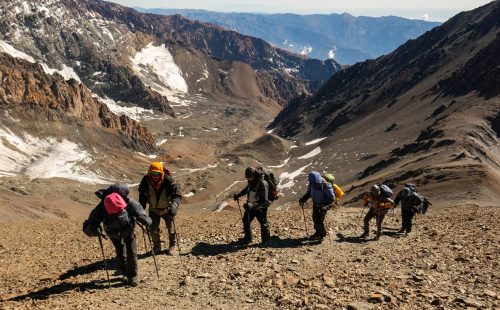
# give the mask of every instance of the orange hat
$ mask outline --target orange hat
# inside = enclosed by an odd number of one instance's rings
[[[162,178],[164,174],[163,164],[160,162],[152,162],[148,170],[148,174],[151,174],[153,172],[159,172],[162,174]]]

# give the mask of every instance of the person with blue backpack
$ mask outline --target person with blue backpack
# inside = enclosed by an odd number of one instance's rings
[[[325,238],[327,233],[324,222],[328,210],[332,208],[335,201],[335,194],[332,186],[330,182],[325,181],[319,172],[313,171],[308,175],[308,183],[307,192],[298,200],[302,208],[309,198],[311,198],[313,203],[312,210],[312,217],[314,225],[315,233],[310,236],[311,239],[321,241]]]
[[[392,190],[385,184],[379,185],[374,185],[370,188],[370,192],[364,195],[364,207],[369,207],[369,210],[364,218],[364,233],[359,237],[363,239],[369,237],[369,222],[374,218],[376,218],[377,227],[377,231],[375,240],[379,240],[382,233],[382,224],[386,214],[387,214],[388,210],[394,206],[394,202],[390,199],[393,194]]]

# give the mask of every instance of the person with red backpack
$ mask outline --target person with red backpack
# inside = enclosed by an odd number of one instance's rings
[[[252,167],[248,167],[245,171],[245,177],[248,182],[247,186],[239,193],[233,196],[234,200],[238,201],[240,197],[247,196],[247,202],[243,204],[245,211],[243,217],[244,237],[238,241],[242,244],[250,244],[253,238],[252,234],[251,225],[252,220],[256,217],[261,226],[261,244],[266,245],[271,238],[268,220],[267,219],[267,212],[270,204],[269,197],[269,188],[267,183],[259,171]]]
[[[108,188],[97,191],[96,194],[102,201],[92,210],[88,218],[83,225],[83,230],[86,235],[91,236],[99,236],[103,233],[100,231],[101,223],[103,223],[105,233],[107,234],[115,248],[117,268],[117,272],[122,274],[126,277],[126,281],[129,285],[134,287],[138,285],[137,274],[138,270],[137,265],[137,253],[136,240],[134,230],[136,220],[146,226],[150,226],[152,222],[140,204],[128,196],[129,191],[127,186],[122,184],[114,184]]]
[[[325,238],[327,233],[324,222],[328,210],[332,208],[335,201],[335,195],[332,184],[323,179],[320,173],[313,170],[308,176],[308,185],[307,192],[298,200],[302,208],[309,198],[312,198],[313,206],[312,218],[313,220],[315,232],[310,238],[316,240],[321,241]]]
[[[371,207],[364,218],[364,233],[359,237],[363,239],[369,237],[369,222],[374,218],[376,218],[377,228],[377,232],[375,240],[379,240],[382,233],[382,223],[389,209],[394,206],[394,202],[390,198],[393,193],[391,189],[385,184],[379,185],[374,185],[370,188],[370,192],[364,195],[364,207]]]
[[[151,232],[151,236],[153,244],[153,252],[156,254],[161,251],[160,226],[161,218],[165,221],[168,230],[169,248],[167,252],[168,255],[178,255],[176,247],[177,242],[174,221],[182,196],[180,186],[175,182],[167,169],[166,170],[161,162],[151,162],[148,172],[141,181],[138,188],[139,194],[139,201],[145,210],[149,204],[149,215],[152,219]]]

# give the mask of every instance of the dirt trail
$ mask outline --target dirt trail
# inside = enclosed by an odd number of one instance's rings
[[[435,208],[424,216],[418,216],[411,236],[405,237],[394,234],[400,225],[398,209],[395,215],[389,214],[384,226],[386,234],[378,241],[362,241],[354,237],[361,233],[361,225],[357,223],[362,209],[346,208],[328,218],[330,229],[335,231],[331,242],[327,239],[321,244],[312,244],[304,240],[305,235],[302,214],[299,209],[269,212],[272,234],[276,236],[269,247],[262,248],[257,245],[242,248],[235,245],[234,241],[241,236],[242,228],[238,211],[224,211],[220,213],[188,214],[180,213],[177,220],[182,240],[182,255],[178,257],[157,256],[161,280],[156,279],[152,257],[146,257],[142,233],[138,231],[140,287],[130,288],[123,285],[118,277],[112,276],[112,289],[108,289],[97,238],[87,238],[81,231],[81,219],[64,219],[27,222],[13,222],[0,225],[0,297],[2,309],[25,308],[77,309],[86,308],[115,309],[122,306],[132,309],[151,309],[170,306],[180,309],[233,309],[237,307],[245,309],[347,309],[350,303],[352,309],[461,309],[465,308],[498,309],[500,305],[500,279],[498,274],[500,257],[500,238],[496,230],[499,226],[500,212],[499,206],[481,207],[470,206]],[[108,240],[105,244],[106,256],[111,257],[112,247]],[[259,235],[258,223],[253,223],[254,231]],[[312,231],[312,222],[308,217],[308,229]]]

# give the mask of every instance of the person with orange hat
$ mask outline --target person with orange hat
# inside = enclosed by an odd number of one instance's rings
[[[180,187],[172,178],[169,171],[165,168],[161,162],[151,162],[148,172],[141,181],[139,187],[139,201],[145,210],[149,204],[149,215],[152,219],[151,232],[151,236],[153,244],[153,250],[155,254],[161,252],[160,225],[161,218],[163,218],[167,226],[169,243],[168,255],[177,255],[176,242],[176,236],[175,227],[173,224],[182,196]]]

